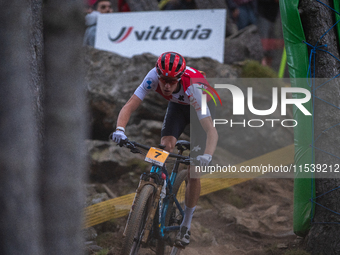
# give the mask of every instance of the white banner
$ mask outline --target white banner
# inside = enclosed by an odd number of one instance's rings
[[[114,52],[127,57],[149,52],[157,56],[166,51],[176,51],[184,56],[195,57],[209,57],[223,63],[224,55],[224,45],[226,22],[226,9],[213,9],[211,10],[186,10],[166,11],[138,12],[102,14],[98,16],[95,48],[99,49]]]

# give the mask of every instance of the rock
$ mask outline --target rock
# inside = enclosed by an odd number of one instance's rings
[[[216,240],[212,233],[208,229],[203,227],[200,223],[196,221],[196,222],[194,221],[191,226],[190,230],[192,234],[191,237],[192,241],[195,242],[200,243],[200,244],[205,246],[209,246],[217,242],[216,241]]]
[[[139,124],[135,124],[129,125],[126,129],[126,133],[129,139],[146,145],[153,146],[158,146],[158,143],[159,145],[161,139],[161,135],[162,121],[146,120],[142,120]]]
[[[256,60],[260,62],[264,56],[263,49],[261,42],[261,39],[256,26],[254,25],[250,25],[226,38],[225,43],[224,64],[233,64],[237,62],[243,61],[247,59],[251,59]]]
[[[90,252],[94,253],[95,252],[101,251],[103,248],[95,244],[87,246],[87,248]]]
[[[90,241],[94,240],[97,236],[97,232],[96,231],[93,227],[90,227],[82,230],[83,236],[86,241]],[[88,243],[91,244],[91,242]]]
[[[88,140],[87,143],[88,152],[90,163],[90,177],[92,181],[106,182],[112,179],[117,179],[123,174],[127,172],[127,169],[131,168],[132,164],[137,160],[143,159],[140,154],[134,154],[130,152],[127,148],[122,148],[118,146],[113,142],[108,142],[93,140]]]
[[[87,81],[88,99],[91,113],[92,131],[92,139],[103,140],[107,140],[116,125],[116,121],[119,111],[132,95],[150,69],[154,67],[157,57],[150,54],[137,55],[132,58],[126,58],[114,53],[104,51],[100,51],[90,47],[86,47],[85,62],[88,68],[86,79]],[[143,103],[131,117],[129,124],[137,124],[143,119],[149,119],[162,121],[164,116],[164,112],[167,106],[167,101],[163,100],[160,95],[155,93],[146,97]]]
[[[93,196],[93,195],[97,194],[96,185],[94,184],[86,184],[85,187],[85,193],[87,197]]]
[[[280,249],[287,249],[288,247],[288,245],[283,243],[279,243],[278,245],[277,243],[277,248]]]
[[[108,195],[105,193],[97,193],[97,194],[88,198],[90,201],[89,205],[91,205],[99,203],[105,201],[109,199]]]
[[[272,218],[273,216],[277,216],[278,210],[279,210],[279,206],[278,205],[274,205],[269,208],[262,214],[261,218]]]

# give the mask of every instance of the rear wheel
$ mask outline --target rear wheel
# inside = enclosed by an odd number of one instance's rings
[[[184,209],[185,197],[186,188],[187,184],[187,170],[182,170],[177,176],[172,190],[182,208]],[[169,206],[166,215],[165,222],[165,226],[171,226],[180,225],[183,219],[182,216],[173,199],[170,199]],[[172,247],[168,245],[166,241],[162,240],[158,240],[156,254],[159,255],[178,255],[181,250],[176,247]],[[170,232],[169,235],[171,242],[173,242],[176,236],[177,232]]]
[[[137,200],[128,225],[126,231],[126,236],[124,239],[123,246],[121,251],[121,255],[133,255],[138,253],[143,235],[144,229],[149,212],[149,206],[152,203],[154,187],[151,185],[147,185],[143,187]]]

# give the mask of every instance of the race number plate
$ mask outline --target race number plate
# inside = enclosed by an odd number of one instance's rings
[[[145,161],[155,164],[159,166],[163,166],[169,154],[168,152],[161,150],[157,148],[151,147],[146,156]]]

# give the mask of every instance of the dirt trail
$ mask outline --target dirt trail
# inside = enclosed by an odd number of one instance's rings
[[[296,250],[300,245],[300,239],[296,237],[292,230],[293,226],[293,179],[274,179],[264,178],[262,179],[254,179],[220,191],[201,197],[194,215],[191,229],[192,235],[190,246],[181,252],[181,255],[226,255],[282,255],[289,250]],[[120,230],[114,233],[115,243],[109,254],[119,254],[119,248],[121,244],[121,238],[122,226]],[[148,251],[144,251],[142,255],[150,255],[155,253]],[[123,219],[119,219],[122,225],[125,223]]]
[[[296,248],[296,237],[292,231],[293,195],[293,180],[289,179],[254,179],[224,190],[210,194],[200,198],[199,204],[193,220],[192,231],[192,241],[190,245],[182,254],[230,254],[235,255],[242,254],[282,254],[287,248]]]

